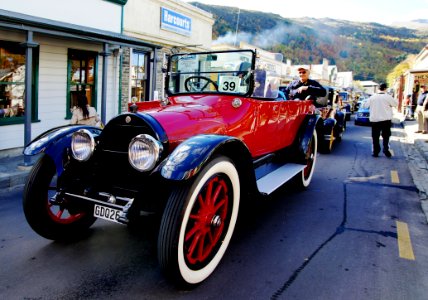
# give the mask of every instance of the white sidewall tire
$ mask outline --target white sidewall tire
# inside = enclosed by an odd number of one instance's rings
[[[240,185],[238,172],[232,163],[223,159],[221,159],[216,163],[198,180],[196,187],[191,191],[193,191],[185,210],[183,218],[183,222],[180,229],[178,245],[178,264],[181,275],[185,281],[191,284],[196,284],[201,282],[207,278],[215,269],[221,260],[229,244],[236,224],[238,214],[240,198]],[[189,268],[186,263],[184,255],[184,241],[185,231],[189,218],[189,217],[197,196],[204,185],[210,177],[218,173],[222,173],[227,175],[231,182],[233,190],[232,210],[230,218],[230,222],[225,236],[219,249],[212,259],[204,268],[195,271]]]
[[[316,130],[314,130],[313,135],[313,139],[310,143],[314,143],[314,152],[312,153],[313,157],[313,160],[311,170],[309,175],[306,179],[305,176],[305,168],[301,173],[301,181],[302,187],[306,188],[310,185],[311,181],[315,168],[317,156],[317,151],[318,141],[317,134]]]

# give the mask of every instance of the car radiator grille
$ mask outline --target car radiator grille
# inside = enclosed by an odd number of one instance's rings
[[[134,189],[148,174],[137,171],[128,163],[128,147],[131,140],[139,134],[149,134],[153,136],[152,130],[146,125],[132,125],[114,124],[105,127],[100,137],[100,141],[97,147],[95,155],[95,174],[98,185],[108,189],[115,189],[119,188],[124,189]]]

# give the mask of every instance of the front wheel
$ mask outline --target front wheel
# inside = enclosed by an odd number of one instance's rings
[[[23,207],[25,216],[32,229],[40,235],[48,239],[57,240],[70,240],[78,238],[86,234],[88,228],[96,221],[92,215],[93,209],[91,205],[85,206],[80,206],[70,202],[58,192],[56,171],[54,161],[47,155],[43,155],[36,163],[32,169],[24,189],[23,198]]]
[[[195,180],[183,186],[173,189],[166,206],[161,223],[158,240],[158,256],[160,265],[164,273],[180,286],[191,286],[202,282],[214,271],[222,258],[229,244],[237,221],[240,199],[240,185],[238,173],[233,163],[227,158],[222,156],[214,159],[198,174]]]
[[[315,129],[312,136],[312,137],[305,154],[306,164],[305,168],[302,170],[300,174],[298,174],[296,179],[297,183],[300,188],[307,188],[310,184],[315,168],[316,161],[317,155],[317,133]]]

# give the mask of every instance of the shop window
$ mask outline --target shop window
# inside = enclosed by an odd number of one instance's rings
[[[131,102],[137,102],[146,101],[148,98],[147,88],[148,84],[148,76],[147,72],[148,68],[147,69],[148,54],[140,52],[132,52],[131,63]]]
[[[26,112],[25,105],[25,99],[26,48],[21,46],[20,43],[0,41],[0,125],[7,125],[24,123],[24,117]],[[33,49],[33,67],[32,90],[32,108],[31,117],[34,122],[37,118],[37,104],[35,82],[36,82],[38,59],[38,47]]]
[[[73,50],[69,50],[68,59],[68,82],[67,113],[66,117],[67,119],[71,118],[71,111],[73,107],[77,106],[77,97],[78,93],[84,93],[88,99],[88,103],[90,106],[97,107],[96,102],[96,97],[97,53],[95,52]]]

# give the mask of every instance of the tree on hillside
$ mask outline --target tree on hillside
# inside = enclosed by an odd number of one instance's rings
[[[403,75],[409,70],[411,69],[414,63],[415,57],[415,55],[409,55],[406,59],[394,67],[393,71],[388,74],[387,77],[387,81],[389,86],[392,86],[397,79]]]

